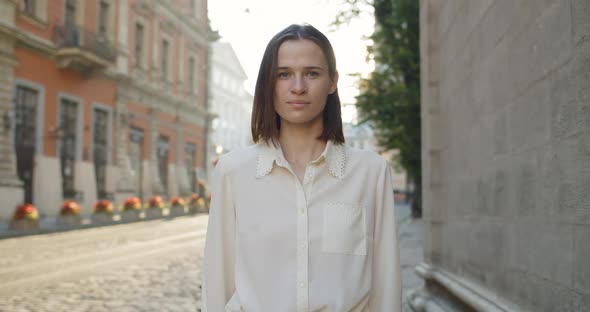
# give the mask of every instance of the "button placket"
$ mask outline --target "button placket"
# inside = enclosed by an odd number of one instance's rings
[[[303,185],[299,181],[294,174],[296,189],[296,200],[297,210],[299,211],[297,219],[297,241],[300,248],[297,248],[297,311],[308,311],[308,289],[307,285],[308,275],[308,251],[306,247],[308,239],[307,201]]]

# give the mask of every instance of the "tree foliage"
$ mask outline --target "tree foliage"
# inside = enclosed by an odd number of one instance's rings
[[[375,30],[371,37],[373,44],[367,48],[367,59],[375,61],[375,70],[366,78],[359,77],[360,94],[356,98],[356,104],[361,123],[369,122],[373,127],[378,144],[386,150],[399,149],[398,161],[408,174],[408,178],[415,184],[415,197],[413,203],[413,215],[418,217],[421,213],[421,146],[420,103],[419,12],[419,0],[345,0],[350,9],[341,12],[333,24],[338,25],[346,22],[358,15],[363,6],[369,5],[373,7],[375,22]]]

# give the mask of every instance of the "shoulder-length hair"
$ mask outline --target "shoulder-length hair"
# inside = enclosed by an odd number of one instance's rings
[[[264,141],[266,143],[278,141],[281,124],[280,119],[274,108],[274,97],[276,78],[278,51],[282,43],[288,40],[309,40],[317,44],[322,50],[327,62],[329,76],[333,81],[336,76],[336,62],[333,49],[327,37],[318,30],[309,24],[300,25],[292,24],[273,37],[268,44],[264,53],[260,67],[255,89],[251,123],[251,129],[254,142]],[[323,113],[323,133],[317,138],[325,141],[330,140],[337,144],[341,144],[345,142],[342,127],[341,106],[337,88],[333,93],[328,95]]]

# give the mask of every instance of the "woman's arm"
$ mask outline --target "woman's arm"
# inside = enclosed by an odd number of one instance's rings
[[[235,212],[230,179],[226,173],[222,159],[220,159],[217,164],[213,174],[211,186],[211,204],[209,212],[209,216],[202,275],[203,279],[202,292],[202,312],[210,312],[225,311],[225,306],[234,292],[235,288],[234,279],[235,237]]]
[[[372,287],[369,306],[371,311],[380,312],[402,312],[402,295],[399,253],[399,245],[398,247],[393,190],[391,168],[384,159],[384,165],[382,165],[382,171],[379,177],[377,187],[375,215],[372,283]]]

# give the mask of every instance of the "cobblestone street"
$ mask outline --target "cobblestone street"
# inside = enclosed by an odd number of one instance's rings
[[[0,312],[121,311],[137,312],[150,311],[198,311],[200,307],[200,267],[202,260],[207,214],[194,217],[185,217],[169,220],[151,221],[45,235],[0,240],[0,302]],[[398,212],[400,245],[402,256],[402,271],[404,282],[404,293],[420,284],[412,269],[421,257],[421,223],[408,219],[409,207],[399,205]]]
[[[0,263],[4,265],[0,271],[0,278],[4,281],[0,287],[0,312],[40,311],[55,312],[64,311],[197,311],[200,306],[200,267],[204,239],[203,232],[207,217],[203,216],[180,218],[169,221],[156,221],[33,237],[26,237],[0,241]],[[38,274],[38,278],[26,273],[20,274],[23,264]],[[50,269],[39,262],[58,263]],[[86,258],[85,264],[71,259]],[[153,241],[158,243],[158,249],[153,248]],[[6,253],[9,249],[17,254]],[[16,248],[20,245],[26,248]]]

